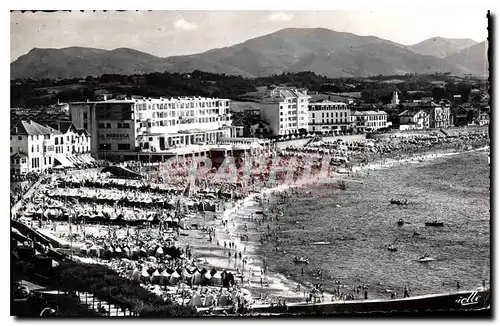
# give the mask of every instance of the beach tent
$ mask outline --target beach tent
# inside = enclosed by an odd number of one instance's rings
[[[222,284],[222,276],[220,271],[217,271],[212,277],[212,285],[215,286],[221,286]]]
[[[156,249],[156,255],[159,256],[163,256],[164,254],[163,248],[160,246]]]
[[[127,258],[130,258],[131,257],[130,250],[128,247],[129,246],[126,246],[122,248],[123,252],[123,256]]]
[[[202,285],[209,285],[211,282],[212,276],[209,270],[204,273],[202,273],[201,282]]]
[[[131,251],[131,258],[133,259],[137,259],[139,256],[140,248],[138,247],[133,247]]]
[[[161,274],[157,271],[159,270],[155,270],[153,274],[152,275],[152,283],[157,284],[161,283],[160,282]]]
[[[137,268],[134,268],[132,276],[131,280],[132,279],[134,281],[139,282],[141,278],[141,274]]]
[[[195,285],[199,285],[201,284],[201,280],[202,276],[200,272],[197,269],[194,274],[192,276],[192,284]]]
[[[123,257],[123,252],[122,250],[118,245],[115,250],[116,257],[121,258]]]
[[[210,293],[206,296],[204,304],[205,307],[209,307],[213,305],[215,300],[214,295]]]
[[[141,274],[141,281],[146,282],[146,281],[150,281],[151,279],[150,275],[149,274],[145,268],[143,268]]]
[[[217,305],[220,306],[227,306],[229,302],[229,296],[227,292],[227,291],[224,290],[223,293],[220,294],[217,299]]]
[[[80,252],[82,255],[86,255],[90,252],[89,251],[86,245],[84,245],[80,247]]]
[[[185,282],[189,280],[192,280],[192,275],[187,269],[183,268],[180,274],[183,281]]]
[[[171,275],[166,271],[168,270],[164,270],[161,275],[160,282],[160,284],[165,284],[165,285],[169,284],[169,280]]]
[[[198,307],[202,306],[201,298],[198,292],[194,293],[190,300],[188,304],[188,306],[193,307]]]
[[[93,245],[89,250],[89,254],[94,257],[99,257],[99,250],[97,246],[95,245]]]
[[[169,283],[172,284],[177,284],[178,280],[179,282],[180,276],[175,270],[170,276],[170,278]]]

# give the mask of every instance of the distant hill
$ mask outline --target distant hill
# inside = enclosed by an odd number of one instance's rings
[[[441,58],[445,58],[454,53],[479,43],[475,41],[470,39],[452,39],[440,37],[433,37],[416,44],[408,47],[416,53],[424,55],[430,55],[435,56]]]
[[[484,41],[455,53],[447,57],[446,60],[452,64],[459,66],[463,70],[465,70],[469,73],[473,74],[477,76],[486,76],[489,74],[488,69],[489,65],[487,55],[488,45],[487,41]]]
[[[170,66],[165,61],[165,60],[146,53],[131,49],[125,48],[121,48],[109,51],[98,49],[82,47],[71,47],[59,49],[43,49],[35,48],[25,55],[21,56],[11,64],[11,78],[67,78],[93,76],[99,76],[103,74],[121,74],[125,75],[149,73],[159,71],[163,71]]]
[[[459,58],[450,61],[444,58],[416,53],[414,49],[406,46],[372,36],[361,36],[349,33],[337,32],[322,28],[288,28],[225,48],[215,49],[199,54],[161,58],[131,49],[117,49],[110,51],[96,49],[76,47],[61,49],[34,49],[11,63],[11,78],[64,78],[94,76],[105,74],[140,74],[161,71],[186,73],[198,70],[212,73],[238,75],[246,77],[260,77],[287,72],[310,71],[330,77],[362,77],[370,75],[392,75],[408,73],[431,73],[436,72],[467,73],[471,71],[464,62],[460,63]]]

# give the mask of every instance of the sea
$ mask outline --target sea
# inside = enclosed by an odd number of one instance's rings
[[[275,242],[261,243],[259,250],[270,270],[302,284],[321,284],[326,292],[339,290],[345,293],[353,293],[353,287],[367,286],[371,298],[390,298],[390,290],[402,295],[405,285],[411,289],[411,295],[418,295],[457,291],[457,282],[461,290],[474,289],[482,285],[483,279],[489,286],[490,274],[490,169],[488,155],[484,150],[448,156],[415,164],[409,164],[371,171],[367,175],[347,178],[345,191],[331,185],[312,186],[290,195],[282,206],[284,214],[280,218],[269,223],[271,230],[275,230],[281,240],[277,251]],[[408,205],[390,205],[390,199],[408,199]],[[294,257],[309,258],[309,265],[294,264]],[[424,263],[416,261],[426,253],[435,261]],[[444,227],[426,227],[425,222],[444,222]],[[395,253],[387,249],[389,244],[398,249]],[[279,201],[279,197],[271,197],[271,203]],[[397,223],[400,219],[406,223],[401,226]]]

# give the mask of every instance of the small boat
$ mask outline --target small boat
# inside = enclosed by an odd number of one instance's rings
[[[398,226],[400,226],[404,225],[405,222],[401,219],[397,222]]]
[[[301,258],[295,257],[294,259],[294,263],[297,264],[307,264],[305,265],[309,264],[309,260],[308,258],[300,257]]]
[[[430,256],[426,254],[427,255],[425,255],[421,257],[416,261],[420,262],[428,262],[435,261],[435,259],[430,257]]]
[[[439,227],[443,227],[444,225],[444,223],[443,222],[439,222],[435,221],[433,222],[425,222],[425,226]]]
[[[409,203],[408,199],[404,198],[406,199],[392,199],[390,200],[390,204],[402,205],[406,205],[405,206],[409,204]]]
[[[356,238],[354,237],[350,237],[342,236],[338,238],[336,238],[336,240],[341,241],[345,241],[356,240]]]
[[[387,247],[387,251],[388,250],[392,252],[397,252],[397,248],[392,245],[390,245]]]
[[[319,242],[315,242],[309,243],[312,245],[327,245],[331,244],[331,242],[321,241]]]

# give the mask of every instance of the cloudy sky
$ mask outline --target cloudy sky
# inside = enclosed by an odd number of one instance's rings
[[[484,41],[487,36],[486,10],[480,8],[454,9],[452,5],[446,13],[441,10],[392,10],[370,11],[349,10],[339,11],[172,11],[82,12],[78,11],[47,13],[41,12],[31,13],[11,12],[11,61],[35,48],[60,48],[74,46],[84,46],[111,50],[122,47],[132,48],[161,57],[197,53],[242,42],[250,38],[268,34],[281,29],[290,27],[305,28],[323,27],[341,32],[348,32],[360,35],[372,35],[403,44],[414,44],[434,36],[453,38],[470,38],[476,41]]]

